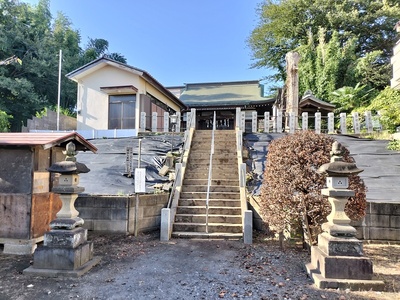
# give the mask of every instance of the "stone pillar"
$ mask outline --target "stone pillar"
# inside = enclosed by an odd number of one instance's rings
[[[330,112],[332,113],[328,113],[328,134],[333,134],[334,132],[334,113]]]
[[[346,216],[344,211],[348,198],[355,195],[354,191],[348,189],[349,179],[349,175],[355,175],[363,171],[357,168],[355,164],[342,161],[341,150],[341,146],[338,142],[334,142],[332,147],[331,156],[331,162],[320,167],[319,172],[327,175],[327,187],[320,192],[324,195],[327,196],[332,208],[331,214],[327,217],[327,222],[322,225],[323,232],[318,237],[318,245],[311,248],[311,263],[306,265],[307,270],[318,288],[346,289],[359,290],[384,290],[384,281],[373,280],[373,268],[371,260],[363,255],[363,244],[355,237],[356,233],[356,229],[349,225],[351,220]]]
[[[164,111],[163,122],[163,131],[165,132],[169,132],[170,116],[168,112]]]
[[[367,133],[373,133],[373,129],[372,118],[371,111],[367,111],[363,114],[365,114],[365,124],[367,131]]]
[[[151,127],[151,131],[153,132],[157,132],[158,130],[158,125],[157,127],[158,120],[158,116],[157,112],[152,112]]]
[[[296,116],[294,112],[289,112],[289,132],[290,134],[294,134],[295,133],[296,125],[295,127]]]
[[[146,130],[146,114],[145,112],[141,112],[140,115],[140,129],[139,131],[141,132],[145,132]]]
[[[270,114],[269,112],[265,112],[264,115],[264,133],[269,133],[270,131]]]
[[[286,118],[290,113],[294,113],[296,120],[298,117],[298,111],[299,95],[298,97],[299,83],[298,66],[300,58],[299,53],[295,52],[290,52],[286,54],[286,62],[287,76],[286,85],[287,91],[286,114]]]
[[[358,112],[353,112],[352,114],[353,120],[353,124],[354,134],[360,134],[360,125],[359,116]]]
[[[79,182],[79,173],[86,173],[90,171],[85,165],[76,161],[75,155],[76,155],[74,142],[70,142],[67,146],[65,151],[66,157],[65,161],[55,163],[47,171],[60,174],[58,183],[51,192],[58,193],[63,205],[50,225],[51,230],[44,235],[44,245],[36,250],[34,254],[34,261],[32,266],[24,270],[24,273],[28,274],[52,277],[59,276],[65,276],[78,277],[90,270],[95,265],[100,261],[100,257],[93,257],[93,243],[87,240],[87,230],[82,227],[84,221],[79,216],[79,212],[75,209],[74,205],[79,193],[83,192],[84,188],[78,186]]]
[[[302,115],[302,130],[308,130],[308,112],[303,112]]]
[[[258,122],[257,113],[258,112],[254,111],[252,113],[252,131],[253,133],[257,133],[258,131]]]
[[[321,114],[320,112],[316,112],[315,115],[315,133],[320,134],[321,132]]]
[[[346,120],[347,118],[346,113],[340,113],[340,126],[341,134],[347,134],[347,127]]]
[[[283,126],[282,121],[282,112],[279,108],[277,111],[276,122],[276,132],[278,133],[282,133]]]

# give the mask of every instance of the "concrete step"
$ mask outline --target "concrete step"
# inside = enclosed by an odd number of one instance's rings
[[[241,207],[241,203],[240,199],[235,200],[225,199],[210,199],[209,202],[209,206],[216,207]],[[196,206],[205,207],[206,203],[206,199],[180,199],[179,201],[179,205],[182,206]]]
[[[208,233],[241,233],[242,231],[242,226],[241,224],[237,224],[215,223],[208,223]],[[173,225],[173,231],[176,232],[206,232],[206,224],[204,223],[181,223],[175,222]]]
[[[231,170],[227,170],[223,171],[221,169],[221,172],[213,172],[212,177],[213,180],[221,180],[223,179],[234,180],[239,178],[237,172],[231,172]],[[208,170],[200,170],[196,171],[186,171],[185,174],[185,179],[201,179],[205,180],[208,179]]]
[[[224,193],[218,192],[210,192],[209,195],[209,199],[232,199],[230,200],[240,199],[240,193],[238,192],[222,192]],[[180,199],[206,199],[207,197],[207,192],[186,192],[184,191],[180,193]]]
[[[234,165],[233,163],[227,164],[214,164],[213,162],[212,169],[213,173],[221,171],[226,172],[233,172],[238,175],[238,172],[237,161]],[[208,173],[209,166],[208,164],[204,164],[192,163],[189,162],[186,167],[186,171],[199,171],[199,172],[203,171],[207,171]]]
[[[172,237],[174,238],[178,238],[199,239],[213,239],[222,240],[220,239],[227,240],[239,240],[243,237],[243,233],[215,233],[195,232],[172,232]]]
[[[240,184],[239,183],[238,179],[220,179],[218,180],[215,179],[211,180],[211,185],[214,186],[237,186]],[[207,185],[208,183],[208,179],[193,179],[185,178],[183,182],[183,185]]]
[[[209,210],[209,215],[236,215],[241,216],[241,208],[239,207],[211,207],[210,205]],[[192,215],[199,214],[206,214],[206,207],[204,206],[178,206],[177,209],[177,214],[194,214]]]
[[[233,169],[237,169],[237,161],[236,156],[234,159],[226,160],[213,160],[212,165],[213,170],[224,169],[230,168]],[[209,167],[209,160],[197,160],[189,159],[187,166],[187,169],[202,168],[204,169]]]
[[[210,215],[209,213],[208,219],[209,223],[223,223],[238,224],[242,224],[242,217],[239,215]],[[206,214],[199,214],[195,215],[191,214],[176,214],[175,219],[176,222],[181,223],[205,223],[206,221]]]
[[[236,152],[236,142],[229,142],[223,143],[219,142],[215,142],[214,145],[214,149],[221,151],[232,152]],[[211,148],[211,142],[201,142],[197,143],[192,141],[191,150],[198,151],[206,152],[206,151],[210,152]]]
[[[195,160],[205,160],[209,161],[210,157],[210,151],[200,152],[202,151],[193,151],[193,149],[189,156],[191,160],[197,159]],[[223,151],[218,151],[213,154],[213,159],[219,159],[232,158],[236,158],[236,151],[227,151],[221,152]]]
[[[239,193],[240,189],[238,185],[234,186],[232,186],[210,185],[210,192],[215,192],[232,193],[236,192]],[[191,193],[196,192],[201,192],[205,193],[209,190],[207,185],[184,185],[182,191],[183,192],[187,192]]]

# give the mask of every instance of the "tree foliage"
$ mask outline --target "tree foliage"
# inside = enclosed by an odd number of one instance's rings
[[[262,217],[272,230],[278,232],[298,230],[309,224],[310,231],[305,230],[306,240],[315,242],[317,234],[322,223],[326,222],[326,218],[331,209],[327,198],[321,195],[321,189],[325,187],[327,177],[317,172],[319,167],[330,161],[330,153],[334,139],[327,135],[323,135],[308,131],[302,131],[273,141],[269,147],[263,185],[261,191],[261,209]],[[351,176],[349,182],[349,188],[356,192],[355,197],[350,198],[346,207],[346,212],[350,219],[360,219],[365,215],[366,201],[366,188],[359,176]],[[348,162],[354,162],[346,148],[344,148],[343,159]]]
[[[384,128],[391,132],[395,132],[397,127],[400,126],[400,91],[395,90],[389,87],[382,91],[373,99],[371,103],[366,109],[375,112],[379,113],[380,117],[380,121]]]
[[[393,27],[400,18],[400,5],[397,0],[345,0],[341,1],[331,0],[265,0],[260,5],[257,11],[259,22],[248,39],[248,44],[252,51],[254,62],[253,67],[266,67],[274,69],[277,73],[270,78],[277,80],[285,81],[285,56],[287,52],[308,46],[310,52],[314,46],[321,45],[321,27],[325,33],[326,57],[331,58],[342,56],[341,60],[349,59],[356,71],[353,75],[352,83],[347,81],[347,85],[353,86],[358,82],[369,85],[373,88],[384,89],[382,83],[388,81],[387,71],[390,66],[390,59],[396,38],[396,34]],[[344,76],[345,68],[352,65],[344,63],[338,66],[333,63],[324,71],[318,70],[317,75],[311,81],[322,80],[333,75],[333,71],[340,73],[342,80],[350,77]],[[318,54],[308,53],[302,57],[317,55],[319,65],[323,59],[324,53],[318,50]],[[367,70],[375,70],[379,68],[378,74],[368,78]],[[338,81],[328,93],[343,86],[343,82]],[[305,69],[310,70],[309,57],[306,57],[308,64]],[[349,51],[344,58],[342,52]],[[315,89],[311,90],[319,97]],[[363,58],[362,62],[355,60]],[[315,65],[315,69],[321,66]]]
[[[14,63],[0,66],[0,110],[11,116],[10,122],[12,131],[19,131],[22,124],[33,115],[47,107],[56,107],[58,100],[58,84],[59,50],[62,49],[61,96],[60,106],[72,113],[76,105],[76,84],[67,79],[64,75],[88,62],[86,54],[89,49],[82,50],[80,46],[81,38],[78,30],[74,29],[68,17],[59,12],[54,20],[49,10],[50,0],[40,0],[35,7],[21,2],[10,0],[0,0],[0,61],[4,60],[15,55],[22,60],[22,64]],[[120,58],[123,63],[127,61],[120,53],[110,53],[116,58]],[[108,41],[100,39],[91,39],[91,41],[100,41],[107,45],[104,49],[108,51]]]
[[[10,124],[9,119],[12,118],[11,116],[6,114],[5,112],[0,110],[0,132],[8,132],[10,127]]]
[[[337,105],[336,112],[340,113],[343,112],[350,113],[357,108],[368,105],[369,104],[365,102],[369,94],[373,90],[365,90],[366,85],[361,85],[358,82],[355,87],[344,86],[331,93],[333,97],[332,103]]]
[[[109,53],[108,48],[109,48],[109,44],[107,40],[101,39],[94,39],[90,38],[88,43],[84,52],[84,57],[85,63],[89,62],[98,58],[102,56],[106,56],[112,59],[120,62],[125,63],[127,62],[125,57],[119,53]]]

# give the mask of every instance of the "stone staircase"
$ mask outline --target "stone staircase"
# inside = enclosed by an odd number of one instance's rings
[[[234,130],[215,130],[215,138],[212,172],[212,177],[210,189],[208,219],[208,234],[206,231],[206,209],[207,189],[212,133],[210,130],[196,130],[193,139],[185,174],[172,232],[172,237],[201,238],[216,238],[239,239],[243,236],[242,229],[242,221],[236,143],[236,136]]]

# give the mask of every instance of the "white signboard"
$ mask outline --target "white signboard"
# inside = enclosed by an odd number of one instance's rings
[[[134,185],[135,189],[135,193],[145,193],[146,191],[145,183],[146,173],[146,169],[144,168],[136,168],[135,170]]]

